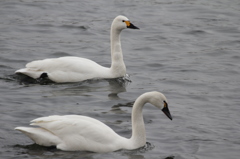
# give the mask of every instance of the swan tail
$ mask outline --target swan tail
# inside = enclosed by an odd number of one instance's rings
[[[56,136],[52,133],[45,129],[41,128],[22,127],[16,127],[15,130],[21,131],[23,133],[31,139],[36,143],[43,146],[56,146],[61,143],[61,140]]]
[[[32,70],[28,68],[22,68],[24,69],[20,69],[14,72],[17,74],[24,74],[32,78],[36,79],[40,77],[44,72],[42,71]]]

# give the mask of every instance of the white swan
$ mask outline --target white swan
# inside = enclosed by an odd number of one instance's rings
[[[19,73],[24,74],[32,78],[36,79],[42,77],[47,77],[51,80],[58,83],[73,82],[77,82],[89,79],[100,78],[114,78],[123,77],[126,73],[126,68],[124,63],[123,58],[120,39],[120,34],[123,29],[127,28],[136,29],[140,29],[131,23],[127,17],[119,15],[115,18],[112,23],[111,28],[111,38],[110,36],[111,44],[111,56],[112,62],[110,68],[104,67],[91,60],[83,58],[77,57],[64,57],[48,59],[33,61],[27,64],[25,68],[17,70],[15,73]]]
[[[133,106],[132,115],[132,135],[130,139],[120,136],[116,133],[109,127],[103,123],[93,118],[77,115],[54,116],[44,117],[38,118],[32,121],[31,125],[35,125],[40,127],[35,128],[31,127],[17,127],[14,129],[21,131],[35,142],[40,145],[45,146],[55,146],[59,149],[69,151],[80,151],[103,152],[109,152],[118,150],[123,149],[131,150],[139,148],[145,145],[146,142],[145,129],[142,112],[143,107],[146,103],[150,103],[160,109],[166,114],[168,118],[172,119],[171,115],[169,111],[166,97],[160,92],[147,92],[138,97]]]

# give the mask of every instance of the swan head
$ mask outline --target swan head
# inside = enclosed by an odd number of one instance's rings
[[[118,30],[122,30],[127,28],[132,29],[139,29],[139,28],[132,24],[128,18],[124,16],[120,15],[118,16],[113,20],[112,27],[113,27]]]
[[[153,91],[155,92],[149,92],[148,95],[148,100],[149,98],[148,102],[153,105],[162,110],[165,115],[171,120],[172,120],[172,117],[170,112],[168,108],[168,104],[167,99],[164,94],[163,94],[159,92]]]

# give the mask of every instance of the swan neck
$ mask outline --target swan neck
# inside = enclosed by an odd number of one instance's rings
[[[125,64],[123,60],[123,56],[122,51],[120,39],[120,34],[122,30],[118,29],[112,24],[111,31],[111,38],[110,36],[111,44],[111,61],[112,59],[111,67],[111,71],[115,78],[116,77],[123,77],[126,73],[126,68]]]
[[[146,141],[145,125],[144,124],[143,115],[142,113],[143,107],[147,102],[146,97],[144,96],[140,96],[135,102],[133,106],[132,115],[132,136],[130,140],[131,140],[132,144],[136,146],[136,148],[140,147],[145,145]]]
[[[114,25],[112,25],[111,30],[110,38],[111,42],[111,53],[113,57],[113,53],[116,52],[122,52],[121,46],[120,37],[121,30],[115,28]]]

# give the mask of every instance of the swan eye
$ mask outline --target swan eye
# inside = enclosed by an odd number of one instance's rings
[[[167,107],[168,107],[168,105],[166,101],[162,101],[164,102],[164,108]]]
[[[125,20],[122,20],[122,22],[125,22]]]

